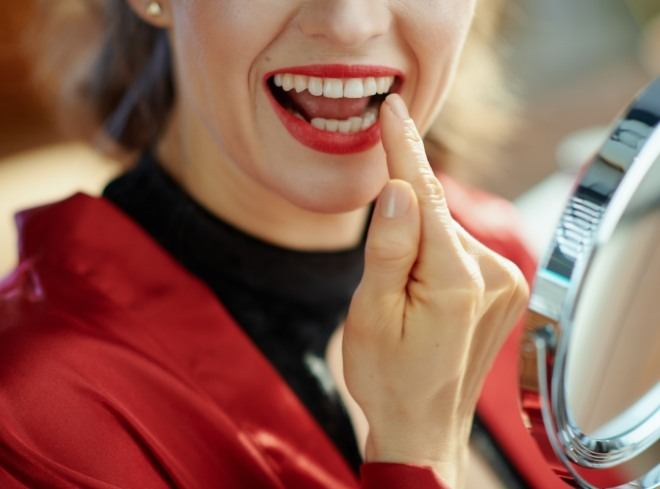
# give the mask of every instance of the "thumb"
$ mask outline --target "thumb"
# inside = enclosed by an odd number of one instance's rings
[[[365,266],[361,284],[361,289],[371,295],[390,295],[402,293],[405,289],[410,271],[417,258],[420,238],[420,219],[417,199],[411,185],[404,180],[394,179],[389,181],[381,192],[375,207],[368,232],[365,248]]]

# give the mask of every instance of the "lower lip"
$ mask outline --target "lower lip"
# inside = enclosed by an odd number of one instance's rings
[[[270,88],[266,84],[265,88],[268,97],[277,115],[289,133],[303,145],[320,152],[332,154],[350,154],[365,151],[377,144],[380,140],[380,127],[378,121],[368,128],[354,133],[346,134],[321,130],[314,127],[306,121],[296,117],[279,104],[271,92]]]

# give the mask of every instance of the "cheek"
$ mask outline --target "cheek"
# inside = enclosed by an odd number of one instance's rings
[[[271,0],[190,0],[180,2],[175,13],[174,36],[179,46],[178,58],[181,63],[183,77],[194,75],[198,82],[207,84],[203,89],[205,94],[219,96],[226,94],[229,99],[236,96],[229,87],[239,83],[244,89],[247,81],[252,87],[252,82],[249,78],[251,66],[277,30],[277,17],[273,13],[269,16],[268,11],[273,9]]]
[[[417,1],[426,6],[409,7],[409,13],[405,22],[406,35],[418,61],[426,69],[435,67],[440,68],[448,60],[455,58],[458,54],[468,34],[474,12],[476,2],[472,0],[429,0],[425,1],[415,0],[409,1]]]
[[[452,74],[456,68],[474,15],[475,1],[457,0],[410,0],[408,7],[408,15],[402,15],[402,34],[417,65],[419,77],[410,89],[414,92],[410,98],[416,102],[411,110],[421,131],[425,132],[436,117],[450,88]],[[418,2],[415,7],[411,3]]]
[[[174,13],[173,34],[178,77],[178,91],[186,100],[186,105],[191,106],[218,143],[226,151],[228,146],[238,146],[246,136],[241,129],[253,124],[255,92],[259,88],[254,67],[261,54],[276,36],[286,18],[285,8],[274,9],[277,3],[270,0],[180,0]]]

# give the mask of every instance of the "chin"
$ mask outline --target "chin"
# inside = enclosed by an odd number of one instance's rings
[[[362,176],[355,176],[325,180],[319,179],[313,182],[308,181],[305,185],[291,185],[291,180],[280,182],[278,193],[295,206],[311,212],[328,214],[333,213],[344,213],[354,211],[369,205],[378,195],[387,182],[388,176],[385,166],[383,171],[375,172],[367,172]]]
[[[287,136],[282,140],[282,133],[273,138],[268,134],[261,139],[261,151],[250,160],[251,164],[244,164],[243,169],[251,178],[296,207],[314,213],[326,214],[351,212],[369,205],[378,195],[389,179],[385,151],[380,143],[364,152],[342,155],[331,155],[305,148],[293,139]],[[274,160],[265,156],[269,154],[283,155]]]

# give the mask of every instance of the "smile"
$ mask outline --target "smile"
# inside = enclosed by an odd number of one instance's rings
[[[380,139],[379,125],[377,121],[379,108],[387,94],[399,90],[403,79],[400,71],[391,68],[359,65],[314,65],[310,66],[285,68],[267,74],[264,78],[265,87],[273,108],[288,132],[301,143],[318,151],[335,154],[343,154],[363,151],[375,145]]]

